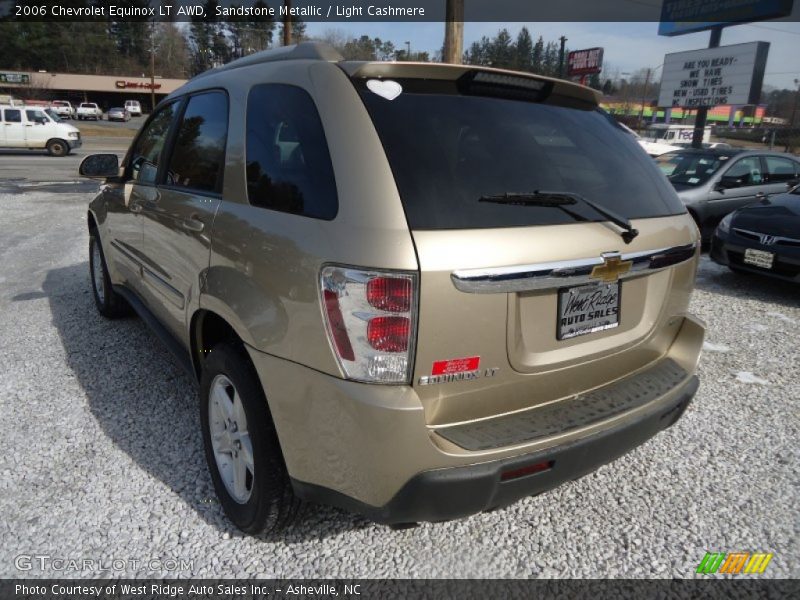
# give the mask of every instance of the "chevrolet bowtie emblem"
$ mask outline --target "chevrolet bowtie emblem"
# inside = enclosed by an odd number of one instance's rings
[[[614,256],[603,256],[604,264],[595,266],[591,273],[591,277],[606,282],[612,282],[618,280],[620,276],[630,271],[632,265],[632,261],[623,261],[618,254]]]

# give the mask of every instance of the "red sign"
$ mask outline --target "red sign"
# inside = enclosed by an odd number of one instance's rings
[[[602,68],[603,54],[603,48],[596,47],[588,49],[573,51],[568,53],[568,76],[574,76],[592,74],[601,72]]]
[[[433,362],[431,374],[436,375],[451,374],[456,373],[473,371],[479,368],[480,356],[475,356],[448,360]]]
[[[149,82],[133,82],[127,81],[119,80],[115,82],[116,89],[121,89],[159,89],[162,87],[160,83],[153,84]]]

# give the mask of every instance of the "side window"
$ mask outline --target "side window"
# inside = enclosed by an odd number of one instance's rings
[[[18,123],[22,122],[21,114],[21,110],[11,109],[7,109],[4,111],[5,115],[5,122]]]
[[[228,118],[228,101],[226,93],[215,91],[198,94],[190,97],[179,125],[168,169],[166,184],[199,191],[220,192],[222,188],[222,179],[224,168]]]
[[[780,157],[765,156],[768,181],[772,183],[778,183],[791,181],[798,178],[798,165],[793,161],[789,159]]]
[[[740,160],[730,167],[728,171],[722,177],[732,183],[735,181],[738,187],[753,185],[758,185],[763,183],[760,158],[757,156],[751,156]]]
[[[26,110],[26,117],[29,122],[42,121],[40,120],[49,121],[43,111],[38,110]]]
[[[338,211],[335,180],[327,143],[317,109],[310,95],[299,87],[282,84],[263,84],[252,87],[247,104],[246,155],[246,171],[249,202],[254,206],[327,220],[333,219]]]
[[[137,182],[155,184],[160,156],[163,149],[170,126],[175,115],[177,102],[173,102],[159,110],[144,130],[131,154],[130,165],[130,177]]]

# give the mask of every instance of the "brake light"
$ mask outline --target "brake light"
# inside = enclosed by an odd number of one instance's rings
[[[410,383],[416,324],[417,288],[416,273],[386,273],[333,266],[322,268],[321,277],[322,299],[328,335],[340,366],[347,378],[361,381],[387,383]]]
[[[406,312],[410,310],[412,295],[412,288],[410,280],[404,278],[392,277],[377,277],[370,280],[367,285],[367,298],[370,305],[381,310],[395,312]]]
[[[410,327],[410,320],[406,317],[388,316],[390,317],[374,317],[368,321],[367,332],[367,338],[370,345],[377,350],[389,352],[405,352],[408,347]]]

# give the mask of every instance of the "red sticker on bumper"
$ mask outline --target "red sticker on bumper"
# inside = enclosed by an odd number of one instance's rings
[[[431,374],[434,375],[451,374],[456,373],[473,371],[479,369],[480,357],[475,356],[448,360],[433,362]]]

